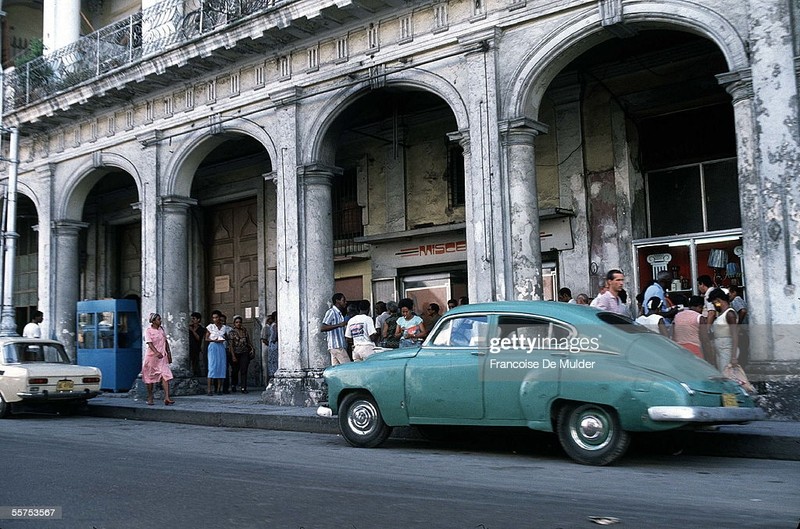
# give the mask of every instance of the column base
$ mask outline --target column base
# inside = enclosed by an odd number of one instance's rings
[[[765,410],[771,419],[800,421],[800,366],[797,362],[781,361],[752,361],[743,367],[747,375],[758,391],[759,395],[758,400],[759,405]]]
[[[327,400],[327,387],[322,376],[322,369],[290,371],[279,370],[271,380],[262,395],[262,402],[273,405],[311,407],[316,406]]]

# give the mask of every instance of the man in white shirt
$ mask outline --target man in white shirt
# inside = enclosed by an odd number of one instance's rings
[[[610,269],[606,276],[606,281],[608,286],[607,291],[597,297],[592,305],[598,309],[630,317],[630,313],[627,306],[619,298],[619,293],[624,287],[624,275],[621,270],[615,269]]]
[[[370,303],[366,300],[362,300],[359,304],[359,314],[353,317],[348,320],[345,332],[345,337],[353,343],[353,361],[360,361],[364,360],[374,353],[374,340],[377,334],[372,318],[368,315],[370,310]]]
[[[40,325],[43,320],[43,313],[40,311],[35,311],[33,314],[31,322],[30,322],[24,327],[22,336],[26,338],[34,338],[38,339],[41,338],[41,330]]]

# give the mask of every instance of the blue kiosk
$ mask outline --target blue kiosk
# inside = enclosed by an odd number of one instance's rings
[[[132,388],[141,370],[142,362],[142,333],[137,304],[134,300],[108,299],[77,302],[77,364],[98,367],[102,373],[102,390],[123,391]]]

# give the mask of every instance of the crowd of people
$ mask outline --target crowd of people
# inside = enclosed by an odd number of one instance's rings
[[[747,307],[741,296],[741,289],[734,285],[724,289],[716,286],[710,276],[704,275],[698,278],[699,295],[687,297],[668,292],[673,275],[663,270],[638,297],[635,315],[628,304],[624,272],[612,268],[600,281],[598,295],[593,299],[582,292],[573,298],[570,288],[564,287],[558,291],[558,301],[592,307],[630,317],[654,332],[670,338],[694,354],[723,370],[727,366],[745,363],[747,356],[747,335],[740,330],[747,317]],[[348,304],[345,295],[337,292],[331,299],[331,306],[324,315],[320,329],[325,335],[332,365],[364,360],[378,350],[420,345],[442,316],[441,307],[435,302],[427,303],[417,313],[413,299],[405,298],[396,301],[377,301],[373,316],[369,300]],[[210,324],[203,327],[201,314],[193,311],[189,327],[189,359],[193,377],[207,376],[207,394],[211,395],[241,391],[248,393],[248,371],[250,363],[256,356],[255,345],[240,315],[235,315],[231,327],[221,311],[213,310]],[[173,377],[169,364],[173,361],[159,314],[151,314],[145,336],[147,350],[144,356],[142,374],[147,390],[147,404],[152,405],[155,384],[163,385],[165,405],[171,405],[169,382]],[[265,372],[267,385],[278,369],[278,334],[277,311],[267,317],[260,333],[260,343],[266,349]],[[447,310],[469,303],[468,297],[447,301]],[[31,335],[42,319],[38,312],[30,325]]]
[[[636,298],[637,303],[635,313],[630,309],[624,287],[625,277],[621,270],[612,269],[600,280],[598,296],[589,302],[592,307],[634,318],[636,322],[659,334],[670,338],[699,357],[714,365],[721,371],[730,366],[738,366],[747,362],[748,346],[747,334],[743,325],[747,323],[747,307],[741,295],[741,288],[734,284],[724,288],[716,285],[710,275],[700,275],[697,280],[699,295],[685,296],[680,293],[668,292],[674,276],[668,271],[660,271],[651,283]],[[581,293],[574,300],[569,288],[564,287],[558,291],[558,301],[570,303],[586,304],[589,297]]]
[[[250,364],[256,357],[256,342],[252,339],[241,315],[234,315],[231,326],[227,324],[227,316],[218,310],[211,312],[211,323],[205,326],[201,323],[202,315],[198,312],[192,312],[188,328],[189,360],[192,377],[207,377],[207,396],[235,392],[248,393],[248,373]],[[146,341],[148,350],[143,362],[143,378],[148,387],[148,404],[152,404],[152,386],[156,383],[165,383],[173,377],[168,363],[164,364],[163,357],[169,355],[168,343],[162,344],[159,337],[163,332],[159,315],[155,320],[151,315],[150,326],[146,331]],[[273,377],[278,367],[278,337],[277,310],[266,317],[260,336],[260,343],[266,349],[265,384]],[[167,393],[165,403],[172,404],[169,398]],[[165,345],[167,349],[163,351],[159,348]]]
[[[379,348],[388,349],[414,346],[422,343],[442,315],[440,305],[434,302],[426,304],[421,314],[415,312],[414,301],[409,298],[389,302],[379,301],[375,304],[375,319],[370,316],[371,303],[366,300],[348,305],[345,295],[337,292],[331,299],[331,306],[323,317],[320,332],[325,333],[332,365],[364,360]],[[448,301],[448,310],[456,306],[468,304],[470,300],[465,296],[458,300],[452,299]]]

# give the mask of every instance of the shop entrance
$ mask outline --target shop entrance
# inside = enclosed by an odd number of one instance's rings
[[[443,271],[431,271],[427,273],[423,271],[416,271],[419,273],[407,273],[401,277],[401,288],[402,296],[414,300],[414,310],[421,315],[429,303],[437,303],[443,313],[448,309],[447,300],[452,299],[458,299],[463,296],[467,296],[467,280],[466,269],[461,270]]]

